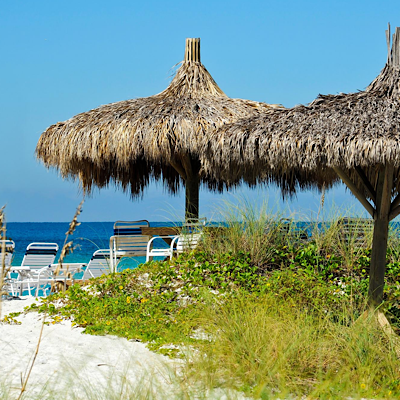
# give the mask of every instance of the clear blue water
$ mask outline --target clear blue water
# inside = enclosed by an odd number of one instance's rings
[[[65,240],[65,234],[69,228],[69,222],[61,223],[19,223],[15,222],[7,224],[7,237],[11,239],[15,242],[15,250],[12,265],[16,266],[21,264],[27,245],[33,242],[54,242],[58,244],[60,249],[57,256],[56,261],[57,261],[62,247]],[[113,234],[113,222],[83,222],[77,228],[73,235],[69,236],[68,241],[73,241],[75,248],[74,252],[65,258],[64,262],[84,263],[88,263],[96,249],[109,249],[109,239]],[[143,256],[135,259],[123,259],[121,269],[135,267],[146,260]],[[150,226],[154,227],[161,226],[176,226],[178,223],[158,222],[151,222]]]

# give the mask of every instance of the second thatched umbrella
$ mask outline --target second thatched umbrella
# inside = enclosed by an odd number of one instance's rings
[[[397,27],[390,49],[390,28],[387,32],[387,38],[389,54],[387,64],[375,80],[363,91],[356,93],[320,96],[308,106],[298,106],[293,109],[270,111],[262,115],[243,120],[226,127],[217,132],[215,140],[210,140],[209,147],[210,156],[204,167],[210,171],[220,169],[218,176],[226,180],[235,179],[240,172],[244,175],[250,166],[266,173],[282,172],[304,174],[306,170],[323,180],[331,181],[330,175],[333,171],[339,176],[374,219],[374,230],[370,269],[369,300],[372,307],[382,303],[384,282],[389,221],[400,215],[400,29]],[[235,177],[230,172],[231,165],[240,166],[241,172],[236,168]]]
[[[247,116],[257,115],[260,111],[272,107],[263,103],[227,97],[218,86],[200,61],[200,39],[187,39],[184,60],[168,88],[157,95],[109,104],[77,115],[66,121],[51,126],[41,135],[35,152],[47,167],[56,167],[63,177],[79,178],[85,191],[90,193],[92,186],[105,187],[112,181],[134,196],[140,195],[151,179],[163,179],[170,192],[175,193],[183,182],[186,187],[186,195],[185,218],[198,218],[199,208],[199,187],[202,183],[214,190],[222,190],[222,186],[214,179],[203,174],[201,162],[201,150],[208,141],[210,134],[222,125]]]

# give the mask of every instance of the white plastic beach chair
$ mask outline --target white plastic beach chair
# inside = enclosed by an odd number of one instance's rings
[[[178,254],[194,249],[196,247],[201,239],[203,233],[203,229],[206,223],[206,217],[201,219],[191,220],[186,221],[182,227],[182,231],[180,235],[172,236],[156,236],[150,239],[147,245],[146,262],[148,262],[153,257],[157,257],[172,258],[176,252]],[[170,246],[166,248],[154,247],[155,241],[157,239],[162,239],[165,238],[173,238]]]
[[[108,274],[112,272],[110,249],[101,249],[96,251],[95,251],[92,257],[87,266],[82,279],[85,280],[98,277],[104,274]],[[119,261],[119,259],[116,260]]]
[[[9,277],[11,280],[12,295],[15,296],[17,288],[21,295],[25,285],[28,286],[29,295],[32,295],[32,290],[35,289],[35,295],[37,295],[42,282],[45,286],[48,284],[54,271],[52,267],[58,251],[59,247],[57,243],[45,243],[35,242],[28,245],[24,257],[20,266],[13,266],[10,270]],[[15,279],[11,279],[11,273],[17,273],[18,277]]]
[[[148,235],[142,235],[141,227],[149,227],[149,222],[146,220],[141,220],[139,221],[117,221],[114,225],[114,234],[110,239],[111,268],[114,273],[117,269],[118,260],[124,257],[135,257],[146,256],[147,248],[147,244],[152,237]]]

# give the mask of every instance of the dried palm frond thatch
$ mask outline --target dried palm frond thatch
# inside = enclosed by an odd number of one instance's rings
[[[317,179],[331,182],[333,171],[340,177],[375,220],[374,239],[372,254],[369,296],[372,304],[376,305],[382,301],[388,226],[388,222],[400,213],[400,29],[397,28],[390,47],[390,25],[387,35],[389,53],[386,65],[376,79],[363,91],[356,93],[320,96],[307,106],[302,105],[289,109],[271,110],[220,128],[209,142],[206,149],[209,156],[204,163],[204,169],[210,173],[218,169],[218,176],[228,181],[247,176],[249,170],[256,169],[262,173],[270,175],[280,171],[304,176],[308,173]],[[230,172],[235,165],[235,173]]]
[[[209,139],[209,135],[219,127],[240,118],[256,115],[262,110],[267,110],[274,107],[260,102],[238,99],[232,99],[225,95],[200,61],[200,39],[186,39],[185,58],[168,88],[159,94],[150,97],[116,102],[77,115],[66,121],[50,126],[41,136],[36,148],[37,157],[42,160],[47,167],[56,167],[63,177],[79,178],[85,191],[90,193],[92,186],[105,187],[112,181],[133,196],[139,195],[151,179],[163,179],[170,192],[174,193],[183,182],[186,186],[186,212],[193,215],[198,213],[198,198],[199,184],[203,183],[213,190],[221,190],[222,186],[214,179],[203,174],[201,163],[201,151]]]

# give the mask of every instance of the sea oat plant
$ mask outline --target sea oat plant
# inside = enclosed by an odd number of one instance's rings
[[[54,272],[56,282],[58,277],[62,274],[63,275],[63,279],[72,278],[71,274],[69,272],[68,268],[63,272],[63,262],[65,257],[70,254],[74,251],[73,241],[68,241],[69,236],[73,234],[78,226],[81,224],[78,221],[78,216],[81,214],[84,201],[83,199],[78,206],[72,220],[70,222],[68,231],[65,234],[65,238],[64,242],[58,262],[58,265]],[[64,280],[64,286],[66,283]]]

